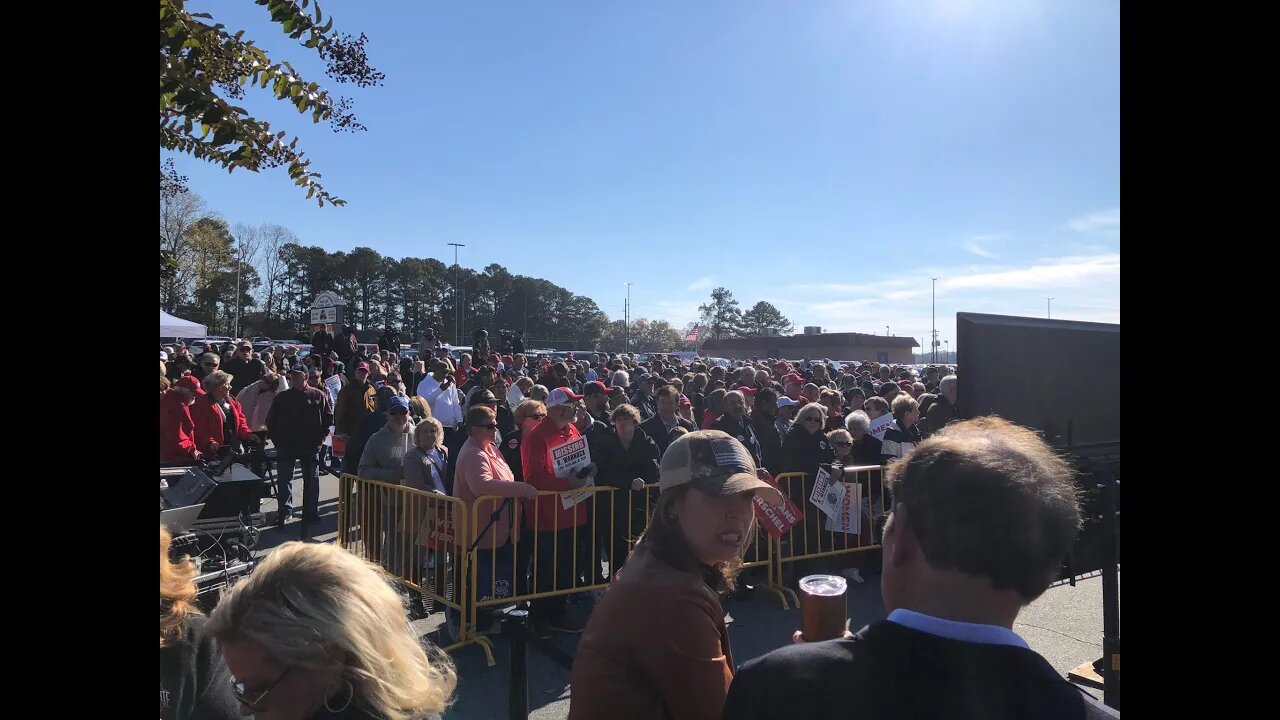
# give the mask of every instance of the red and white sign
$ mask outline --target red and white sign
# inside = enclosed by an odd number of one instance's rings
[[[549,461],[557,478],[568,478],[573,476],[577,471],[591,463],[590,451],[586,436],[581,435],[576,438],[548,447]],[[560,495],[563,509],[567,510],[592,496],[592,492],[587,492]],[[594,484],[594,478],[588,480],[588,485]]]
[[[894,423],[894,418],[891,413],[887,413],[871,421],[866,433],[882,441],[886,431]]]
[[[788,496],[782,493],[783,506],[779,507],[771,504],[758,495],[754,497],[755,507],[754,511],[756,519],[770,536],[775,540],[780,538],[800,522],[802,515],[798,507],[792,502]],[[778,486],[771,476],[766,475],[764,479],[772,485]]]
[[[860,534],[860,522],[862,513],[861,490],[861,483],[836,482],[831,485],[832,489],[837,489],[840,496],[836,513],[827,517],[824,524],[824,530],[850,534]]]

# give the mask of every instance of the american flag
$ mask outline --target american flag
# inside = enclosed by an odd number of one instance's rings
[[[685,342],[697,342],[700,332],[700,328],[696,326],[689,330],[685,338]]]

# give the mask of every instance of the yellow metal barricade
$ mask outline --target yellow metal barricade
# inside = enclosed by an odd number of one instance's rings
[[[479,642],[491,659],[487,638],[476,638],[466,620],[469,602],[463,591],[463,580],[467,575],[466,544],[468,515],[464,503],[459,499],[403,486],[362,479],[350,474],[340,476],[338,519],[338,544],[355,554],[379,565],[405,585],[419,592],[427,609],[442,608],[446,613],[446,624],[442,635],[452,643],[442,649],[452,650],[472,642]]]
[[[855,494],[844,491],[833,494],[844,504],[838,508],[834,518],[810,501],[814,478],[804,473],[784,473],[776,477],[779,487],[800,509],[803,520],[776,542],[773,549],[777,562],[773,578],[776,582],[775,588],[789,596],[798,607],[796,594],[782,583],[784,563],[872,551],[880,548],[880,527],[889,509],[890,497],[884,482],[884,466],[863,466],[844,472],[838,481],[856,488]],[[857,523],[858,533],[848,533],[841,529],[849,527],[846,517]]]

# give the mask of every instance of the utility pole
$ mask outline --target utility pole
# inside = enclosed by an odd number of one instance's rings
[[[937,347],[938,345],[936,323],[936,283],[937,277],[932,277],[932,291],[931,295],[932,301],[932,318],[931,322],[932,326],[931,339],[932,363],[937,364]]]
[[[629,354],[629,316],[630,294],[631,281],[626,283],[627,294],[624,306],[624,352]]]
[[[238,340],[240,336],[239,330],[240,314],[240,302],[241,298],[240,287],[240,281],[242,258],[242,245],[239,239],[236,239],[236,273],[235,308],[235,318],[233,334],[234,338]]]
[[[466,246],[465,244],[457,243],[448,243],[446,244],[455,248],[455,262],[454,266],[455,286],[455,292],[454,296],[455,304],[455,321],[454,344],[462,344],[460,339],[462,330],[461,317],[461,305],[459,299],[459,279],[458,248]]]

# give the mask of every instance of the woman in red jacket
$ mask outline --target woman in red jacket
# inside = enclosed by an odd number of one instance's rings
[[[194,376],[187,375],[178,379],[170,389],[160,399],[160,463],[190,463],[201,458],[195,441],[194,426],[189,407],[201,392],[199,382]]]
[[[191,414],[194,424],[196,448],[202,452],[212,455],[217,453],[221,447],[238,445],[238,441],[245,441],[256,444],[260,439],[249,429],[239,402],[230,393],[232,376],[222,371],[213,371],[200,382],[206,394],[198,396],[191,408]]]

